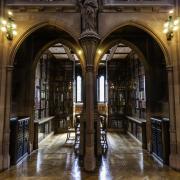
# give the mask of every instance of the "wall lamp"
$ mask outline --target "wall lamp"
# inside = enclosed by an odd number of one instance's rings
[[[9,11],[7,12],[8,16],[6,20],[6,18],[2,18],[0,22],[0,28],[3,33],[4,33],[8,40],[13,40],[14,36],[18,35],[17,34],[17,30],[16,32],[17,24],[16,26],[15,22],[13,18],[13,14],[12,11]]]
[[[97,52],[100,56],[102,54],[102,50],[100,49],[99,48]]]
[[[170,10],[169,12],[170,16],[169,14],[168,18],[164,24],[164,29],[163,31],[166,35],[168,41],[169,41],[173,38],[174,34],[174,32],[178,30],[179,29],[180,21],[180,17],[175,18],[171,15],[174,13],[174,10]]]

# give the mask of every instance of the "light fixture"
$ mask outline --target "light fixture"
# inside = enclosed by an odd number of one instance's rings
[[[78,50],[78,54],[81,55],[82,54],[82,50]]]
[[[9,16],[13,16],[12,10],[11,12],[9,9],[8,14]]]
[[[15,23],[14,18],[13,20],[13,15],[12,11],[8,11],[7,13],[8,17],[7,20],[4,18],[1,19],[0,23],[0,27],[1,31],[5,34],[8,40],[13,40],[14,36],[18,35],[17,34],[17,30],[16,32],[17,26]]]
[[[174,19],[172,15],[170,15],[174,13],[174,10],[170,10],[169,13],[170,14],[168,18],[164,24],[164,27],[163,31],[166,35],[168,41],[172,39],[174,35],[174,32],[178,30],[179,28],[180,23],[180,19],[179,17]]]
[[[174,13],[174,9],[171,9],[169,12],[169,14],[173,14]]]
[[[100,56],[102,54],[102,50],[100,49],[97,51]]]

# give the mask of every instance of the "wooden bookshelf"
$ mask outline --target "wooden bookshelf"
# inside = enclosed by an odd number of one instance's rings
[[[49,63],[48,54],[43,54],[40,60],[37,65],[36,71],[35,88],[35,119],[39,119],[44,118],[49,116]]]
[[[128,67],[129,71],[128,78],[129,83],[128,88],[129,89],[128,92],[128,114],[131,116],[136,117],[142,119],[146,119],[146,97],[145,78],[145,70],[143,65],[139,59],[138,59],[136,54],[132,53],[128,58]]]

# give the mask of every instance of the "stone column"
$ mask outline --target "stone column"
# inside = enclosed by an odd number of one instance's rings
[[[10,63],[8,62],[9,56],[9,51],[10,47],[12,44],[12,42],[8,41],[3,33],[0,32],[0,40],[1,38],[0,47],[0,58],[1,56],[0,65],[0,171],[8,168],[9,166],[10,161],[9,154],[9,137],[10,131],[9,126],[10,114],[11,106],[10,102],[11,98],[11,79],[13,67],[11,65],[7,65]],[[3,17],[4,11],[4,1],[1,1],[1,14]]]
[[[168,80],[169,99],[169,105],[170,123],[170,152],[169,163],[171,167],[176,169],[180,169],[180,154],[178,154],[177,147],[177,140],[176,125],[175,110],[174,87],[173,71],[173,67],[171,66],[167,66]]]
[[[175,123],[176,125],[175,118],[175,108],[174,104],[175,106],[174,97],[174,90],[173,86],[174,88],[173,77],[173,68],[172,66],[168,66],[167,68],[168,78],[168,82],[169,98],[169,106],[170,122],[170,143],[171,153],[174,152],[176,152],[177,145],[176,138],[176,130]]]
[[[31,97],[35,97],[35,73],[36,67],[33,67],[28,69],[29,73],[28,71],[28,76],[26,80],[26,84],[27,83],[25,86],[27,87],[25,91],[25,95],[26,103],[27,108],[25,112],[26,113],[25,116],[29,116],[30,117],[29,126],[29,148],[28,152],[31,153],[34,149],[35,151],[36,147],[33,147],[34,142],[35,138],[34,140],[35,130],[34,132],[35,127],[34,120],[35,120],[34,113],[34,98]]]
[[[2,103],[1,106],[0,112],[2,113],[0,117],[2,118],[1,127],[2,125],[1,134],[1,140],[0,144],[1,148],[0,155],[0,170],[7,169],[9,166],[10,161],[9,152],[9,141],[10,131],[9,127],[10,115],[10,108],[11,90],[11,79],[13,67],[11,66],[5,66],[7,67],[2,67],[1,71],[3,79],[1,82],[1,85],[4,84],[3,88],[1,90],[1,101],[0,103]]]
[[[98,43],[99,43],[99,39],[98,35],[92,34],[86,34],[88,35],[83,34],[80,39],[80,42],[84,51],[85,61],[86,59],[86,65],[84,81],[85,85],[85,95],[84,93],[85,99],[85,103],[84,101],[85,107],[85,127],[85,148],[84,163],[84,167],[86,171],[94,171],[96,167],[96,162],[94,145],[95,143],[94,137],[95,133],[94,128],[94,119],[95,97],[94,99],[95,94],[94,90],[95,84],[94,76],[95,72],[94,61]]]
[[[180,61],[179,63],[180,57],[179,49],[180,47],[180,33],[178,30],[174,35],[173,39],[172,39],[169,47],[171,54],[170,53],[172,67],[170,66],[167,67],[168,74],[169,96],[170,119],[170,152],[169,163],[171,167],[177,170],[180,170],[180,121]],[[180,6],[179,8],[180,3],[179,0],[176,0],[176,2],[175,13],[176,17],[180,15]]]
[[[85,109],[86,105],[85,103],[86,101],[85,92],[86,94],[85,89],[85,69],[83,69],[82,76],[84,77],[82,82],[83,82],[82,86],[83,90],[83,108],[81,113],[80,122],[80,144],[79,153],[80,161],[83,165],[82,161],[83,163],[83,157],[85,153],[85,136],[84,138],[85,134],[85,120],[86,116]]]
[[[94,100],[95,104],[94,109],[94,119],[96,126],[96,140],[95,138],[96,144],[96,150],[95,155],[96,153],[97,157],[100,157],[102,155],[102,151],[100,139],[101,138],[100,135],[101,137],[100,132],[100,122],[98,109],[97,94],[97,83],[98,73],[97,71],[99,70],[97,70],[94,75],[94,80],[95,84],[94,87]]]
[[[146,80],[146,99],[147,97],[146,102],[147,102],[146,105],[147,103],[146,112],[146,131],[147,149],[151,154],[152,150],[152,143],[151,138],[152,140],[151,125],[151,121],[150,119],[152,115],[151,110],[151,85],[152,87],[151,82],[153,82],[153,80],[151,78],[150,72],[149,74],[148,72],[145,78],[146,78],[145,82]]]
[[[5,63],[4,64],[4,59],[2,58],[3,56],[3,48],[4,44],[3,40],[4,42],[3,34],[4,33],[0,32],[0,41],[1,39],[0,46],[0,58],[1,56],[0,65],[0,125],[1,123],[0,128],[0,171],[4,168],[3,165],[3,139],[4,133],[3,135],[4,131],[3,133],[4,126],[3,128],[4,124],[4,98],[5,100],[4,94],[3,94],[5,90],[4,85],[5,87],[5,81],[4,77],[6,73],[4,72],[6,71],[4,67],[3,67]],[[4,12],[4,1],[2,0],[0,3],[0,16],[3,16]]]
[[[11,102],[10,104],[11,100],[11,80],[12,76],[13,66],[6,66],[6,85],[5,89],[6,87],[5,100],[5,109],[4,114],[5,112],[4,116],[5,114],[4,123],[4,131],[3,135],[4,133],[3,142],[3,157],[4,155],[3,159],[4,159],[3,161],[3,165],[4,169],[9,167],[10,160],[9,153],[9,145],[10,129],[10,123],[9,125],[10,121],[10,120]]]

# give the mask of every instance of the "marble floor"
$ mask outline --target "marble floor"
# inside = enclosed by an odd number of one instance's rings
[[[73,142],[65,143],[66,135],[67,134],[63,134],[50,137],[41,143],[39,150],[35,152],[20,164],[16,166],[11,167],[10,169],[0,173],[0,180],[87,180],[153,180],[180,180],[180,173],[173,170],[166,166],[163,166],[152,159],[152,157],[148,155],[148,153],[142,150],[139,144],[127,135],[122,135],[115,133],[109,133],[108,136],[109,150],[106,156],[102,158],[102,162],[95,172],[91,173],[84,172],[78,165],[78,159],[73,152],[72,143]]]

